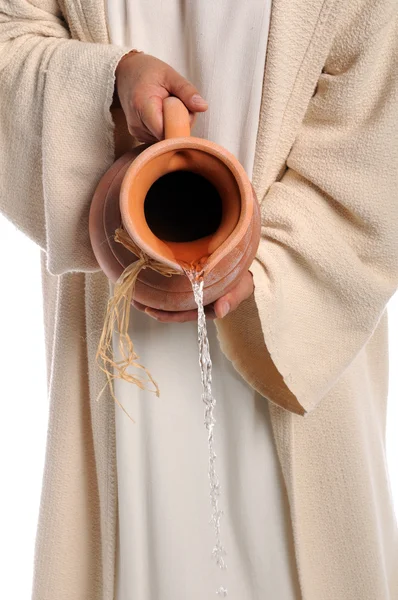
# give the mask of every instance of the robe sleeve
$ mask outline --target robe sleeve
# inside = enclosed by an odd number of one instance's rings
[[[0,0],[0,212],[12,223],[45,251],[47,269],[53,276],[75,271],[92,272],[101,271],[91,247],[88,230],[89,209],[94,190],[101,176],[114,160],[113,124],[110,109],[114,91],[115,69],[121,57],[132,49],[103,43],[83,42],[73,38],[55,2],[42,3],[40,8],[25,0]]]
[[[247,371],[254,370],[254,364],[262,362],[262,383],[257,373],[257,387],[265,390],[269,399],[286,410],[305,416],[313,410],[336,383],[371,337],[388,303],[398,286],[398,8],[396,1],[371,1],[350,3],[356,10],[350,22],[340,27],[286,162],[286,169],[281,179],[272,183],[261,202],[262,236],[256,258],[250,269],[255,283],[254,298],[266,347],[261,355],[235,359],[241,363],[249,361]],[[231,313],[230,327],[243,330],[238,317]],[[256,323],[248,302],[248,328]],[[225,339],[227,323],[221,328],[221,339]],[[282,377],[275,377],[275,368]]]

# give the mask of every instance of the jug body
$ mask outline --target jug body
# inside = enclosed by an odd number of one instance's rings
[[[118,158],[98,183],[90,208],[89,231],[92,246],[98,262],[107,277],[115,283],[126,268],[139,257],[115,240],[115,231],[121,226],[146,256],[169,267],[176,273],[168,277],[150,268],[142,269],[135,283],[133,297],[142,304],[163,310],[188,310],[196,307],[190,282],[184,270],[188,265],[204,272],[204,304],[210,304],[235,286],[239,278],[250,266],[256,253],[260,237],[260,212],[254,189],[242,166],[232,154],[222,147],[207,140],[190,136],[186,109],[178,99],[169,98],[169,119],[165,110],[165,140],[152,144],[142,144]]]

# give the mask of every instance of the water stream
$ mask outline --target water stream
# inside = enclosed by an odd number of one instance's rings
[[[216,541],[212,554],[218,566],[222,569],[227,568],[224,558],[226,552],[224,547],[221,542],[220,531],[220,520],[223,512],[219,507],[218,501],[220,494],[220,483],[215,471],[216,455],[214,448],[214,435],[213,431],[216,421],[214,417],[214,409],[216,404],[216,400],[212,393],[212,364],[209,349],[209,345],[207,333],[206,320],[203,303],[203,276],[195,270],[187,270],[186,273],[191,283],[195,299],[198,309],[198,334],[199,360],[203,392],[202,399],[205,405],[205,414],[204,423],[208,432],[209,467],[210,493],[210,500],[212,511],[212,515],[209,523],[214,525]],[[226,597],[229,591],[221,585],[215,594],[221,597]]]

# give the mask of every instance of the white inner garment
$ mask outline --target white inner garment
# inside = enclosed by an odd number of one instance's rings
[[[299,596],[287,497],[276,451],[266,400],[246,384],[220,350],[213,321],[207,322],[213,370],[213,389],[216,400],[215,446],[217,455],[217,471],[221,487],[220,506],[224,511],[221,536],[226,550],[227,571],[220,571],[211,557],[214,541],[209,496],[207,431],[205,427],[197,343],[197,323],[172,324],[158,322],[132,308],[129,332],[142,363],[148,368],[160,387],[160,398],[116,378],[114,383],[116,396],[136,422],[132,423],[121,409],[116,406],[116,433],[119,505],[119,543],[117,553],[117,600],[202,600],[213,597],[220,584],[226,584],[229,598],[257,600],[274,599],[299,600]],[[209,104],[209,110],[199,116],[191,134],[206,138],[225,147],[237,157],[251,179],[252,173],[263,79],[271,0],[217,0],[211,3],[200,0],[108,0],[108,18],[112,43],[134,47],[165,61],[193,83]],[[117,333],[113,335],[114,359],[119,361]]]

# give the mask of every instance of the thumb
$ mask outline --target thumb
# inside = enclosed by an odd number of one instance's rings
[[[153,136],[158,140],[162,139],[163,131],[163,98],[158,95],[152,95],[146,99],[140,111],[140,118],[142,123]]]
[[[189,111],[194,112],[206,111],[208,107],[207,101],[202,98],[195,86],[173,69],[170,69],[167,74],[166,86],[170,94],[179,98],[185,105]]]
[[[248,271],[239,280],[238,284],[229,292],[217,300],[214,304],[214,310],[216,314],[216,318],[222,318],[234,310],[245,300],[250,297],[254,290],[254,284],[252,272]]]

